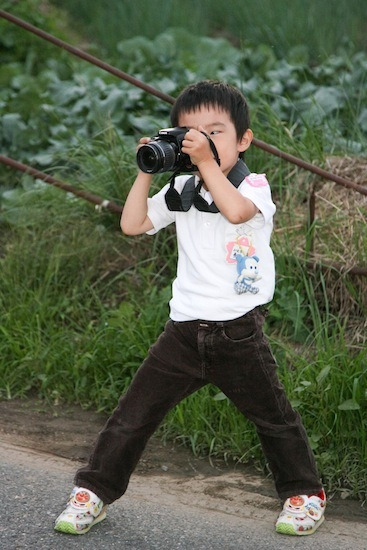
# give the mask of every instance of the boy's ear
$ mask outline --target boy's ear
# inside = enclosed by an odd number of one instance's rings
[[[246,151],[249,147],[252,141],[253,137],[253,133],[251,129],[247,129],[239,142],[238,147],[238,152],[242,152]]]

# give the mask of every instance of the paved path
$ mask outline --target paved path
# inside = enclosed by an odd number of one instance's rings
[[[330,517],[315,535],[310,537],[287,537],[276,534],[272,528],[278,511],[272,508],[271,502],[258,495],[244,495],[242,508],[232,506],[229,498],[224,501],[214,496],[201,500],[202,487],[195,493],[195,480],[190,481],[191,487],[179,480],[170,478],[165,482],[161,476],[133,476],[127,495],[109,507],[107,519],[84,536],[64,535],[53,531],[53,520],[63,508],[76,466],[74,462],[43,453],[39,453],[7,443],[0,443],[0,490],[1,494],[0,537],[0,550],[36,549],[41,550],[87,549],[100,550],[243,550],[306,550],[318,548],[324,550],[367,550],[367,523],[362,515],[357,522]]]

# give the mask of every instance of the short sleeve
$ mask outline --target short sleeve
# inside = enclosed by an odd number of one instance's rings
[[[243,196],[247,198],[253,202],[260,212],[247,222],[251,226],[255,228],[260,228],[271,221],[276,211],[276,206],[272,200],[270,187],[265,174],[257,174],[253,173],[248,176],[245,179],[241,184],[239,190]]]
[[[167,184],[156,194],[152,198],[148,198],[148,208],[147,215],[151,221],[153,225],[153,229],[146,232],[149,235],[153,235],[163,228],[166,227],[175,221],[175,212],[170,211],[167,207],[165,199],[165,195],[169,187],[169,184]]]
[[[176,221],[176,212],[168,209],[165,199],[166,192],[168,191],[170,184],[168,183],[156,194],[152,198],[148,198],[148,210],[147,214],[153,225],[153,229],[146,232],[149,235],[153,235],[163,228]],[[174,187],[178,193],[181,193],[186,182],[190,176],[187,175],[175,176]],[[196,185],[200,179],[196,177]]]

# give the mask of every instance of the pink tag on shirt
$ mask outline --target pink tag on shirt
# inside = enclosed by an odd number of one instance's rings
[[[245,181],[249,184],[254,187],[260,187],[267,186],[268,182],[265,174],[251,174],[245,178]]]

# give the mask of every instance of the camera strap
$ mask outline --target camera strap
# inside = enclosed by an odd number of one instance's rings
[[[214,143],[208,134],[203,131],[200,131],[207,139],[209,142],[210,147],[214,157],[219,167],[221,163],[220,160],[217,150]]]
[[[175,173],[170,180],[170,186],[165,195],[165,199],[167,206],[170,211],[174,211],[187,212],[191,207],[193,205],[200,211],[215,213],[219,213],[219,210],[215,204],[214,201],[210,204],[199,194],[203,183],[202,179],[196,187],[195,184],[195,176],[191,176],[186,182],[180,194],[174,187],[175,178],[179,173]],[[250,173],[250,171],[245,163],[240,158],[228,174],[227,179],[237,188]],[[207,136],[210,141],[209,135]]]

